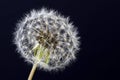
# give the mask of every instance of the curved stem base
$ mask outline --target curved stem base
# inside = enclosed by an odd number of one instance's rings
[[[32,80],[34,74],[37,67],[37,63],[36,62],[33,66],[28,78],[28,80]]]

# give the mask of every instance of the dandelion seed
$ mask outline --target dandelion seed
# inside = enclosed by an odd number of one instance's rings
[[[20,54],[24,57],[26,61],[33,64],[34,65],[30,75],[31,77],[27,80],[31,80],[32,76],[37,66],[38,67],[41,69],[47,70],[47,71],[63,69],[66,66],[72,61],[75,60],[76,56],[76,53],[79,49],[79,37],[76,35],[78,34],[77,30],[71,22],[70,24],[69,18],[66,18],[62,16],[57,12],[52,10],[48,10],[43,8],[44,9],[38,10],[33,10],[22,19],[17,25],[17,27],[15,33],[15,37],[14,41],[17,46],[17,49]]]

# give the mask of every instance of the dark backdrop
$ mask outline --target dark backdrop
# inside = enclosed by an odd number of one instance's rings
[[[119,35],[118,33],[120,29],[119,27],[120,21],[119,16],[120,18],[120,10],[119,6],[120,4],[118,1],[114,1],[108,0],[109,1],[101,0],[0,0],[0,80],[27,80],[28,75],[31,69],[32,65],[25,63],[23,58],[20,58],[20,56],[16,51],[16,47],[13,43],[13,36],[12,34],[14,31],[15,26],[19,19],[21,19],[25,13],[29,12],[32,9],[41,9],[41,7],[45,7],[56,10],[62,14],[66,16],[70,16],[71,21],[73,21],[75,26],[77,26],[79,30],[79,34],[81,37],[81,49],[78,54],[76,62],[75,62],[69,66],[63,71],[56,72],[46,72],[42,70],[37,70],[34,76],[33,80],[119,80],[120,73],[119,58],[119,52],[116,50],[120,47],[116,45],[119,40],[120,40]]]

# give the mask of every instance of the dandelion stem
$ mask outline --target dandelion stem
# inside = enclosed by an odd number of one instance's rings
[[[37,67],[37,63],[35,63],[32,68],[28,78],[28,80],[32,80],[34,74]]]

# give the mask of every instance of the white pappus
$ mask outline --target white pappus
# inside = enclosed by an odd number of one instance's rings
[[[77,51],[79,50],[79,45],[80,43],[77,28],[70,22],[68,16],[66,19],[65,17],[60,15],[57,11],[45,9],[46,8],[43,8],[39,10],[33,10],[28,14],[18,23],[17,24],[17,28],[15,29],[14,38],[14,42],[17,46],[17,49],[20,54],[29,62],[33,64],[37,62],[39,67],[41,68],[49,71],[54,70],[62,69],[66,66],[72,61],[75,60]]]

